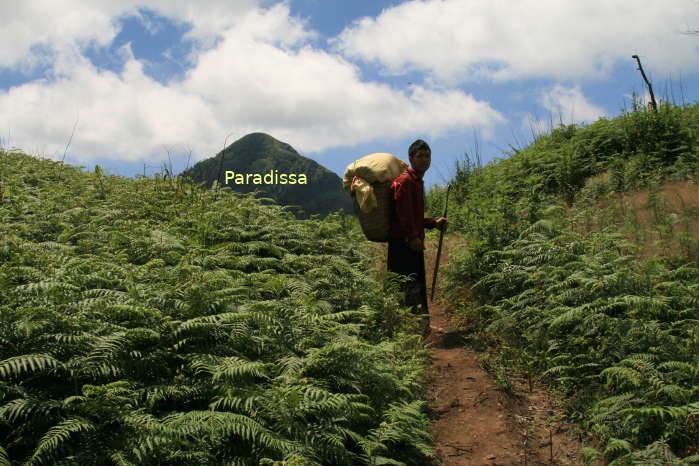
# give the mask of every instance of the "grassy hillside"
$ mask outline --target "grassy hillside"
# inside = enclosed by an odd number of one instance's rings
[[[297,221],[282,208],[231,192],[214,193],[169,177],[130,179],[104,175],[98,167],[91,173],[17,153],[0,153],[0,464],[105,465],[187,465],[256,464],[297,465],[423,464],[431,453],[418,382],[424,360],[414,338],[405,333],[414,323],[397,308],[396,294],[387,292],[363,271],[369,265],[347,218],[335,215],[324,221]]]
[[[664,104],[657,114],[639,107],[610,120],[603,119],[586,127],[564,126],[536,139],[529,147],[480,168],[467,159],[458,165],[450,207],[452,228],[466,237],[468,245],[448,271],[445,289],[453,290],[452,298],[474,331],[473,339],[498,350],[501,379],[514,369],[561,391],[567,397],[568,415],[600,439],[601,449],[586,449],[587,459],[604,458],[614,464],[693,464],[699,460],[699,272],[697,241],[698,200],[694,174],[699,171],[699,105],[681,107]],[[428,203],[435,214],[443,202],[443,188],[431,190]],[[458,303],[465,287],[474,300]]]

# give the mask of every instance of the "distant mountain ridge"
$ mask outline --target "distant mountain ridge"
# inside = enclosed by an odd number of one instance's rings
[[[244,193],[259,191],[262,197],[273,198],[279,205],[299,206],[303,212],[296,208],[291,209],[299,218],[307,217],[313,214],[324,216],[331,212],[342,209],[349,213],[353,211],[350,197],[342,188],[341,179],[338,175],[312,160],[299,154],[292,146],[264,133],[251,133],[234,142],[213,157],[199,162],[181,174],[192,178],[197,183],[204,182],[209,188],[217,178],[221,185],[230,187],[234,191]]]

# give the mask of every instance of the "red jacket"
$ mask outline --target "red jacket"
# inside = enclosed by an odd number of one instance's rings
[[[436,227],[436,219],[429,217],[424,217],[424,184],[422,179],[414,169],[409,168],[392,182],[391,188],[394,205],[389,235],[390,239],[399,241],[408,242],[414,238],[419,238],[423,241],[425,236],[424,232],[425,228],[431,229]]]

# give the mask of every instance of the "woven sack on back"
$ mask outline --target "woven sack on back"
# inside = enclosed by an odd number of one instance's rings
[[[343,185],[352,195],[355,212],[359,219],[363,232],[369,241],[384,242],[388,241],[392,209],[391,182],[407,168],[407,164],[392,154],[384,153],[374,153],[363,157],[349,164],[344,173]]]
[[[389,153],[372,153],[361,158],[349,164],[344,173],[343,186],[348,192],[354,176],[362,178],[370,184],[381,182],[391,181],[404,172],[409,167],[406,163],[394,155]]]
[[[372,186],[377,206],[368,213],[359,208],[356,196],[352,196],[354,209],[359,219],[362,230],[368,240],[378,242],[387,242],[388,240],[391,218],[392,200],[390,187],[391,181],[383,183],[374,183]]]

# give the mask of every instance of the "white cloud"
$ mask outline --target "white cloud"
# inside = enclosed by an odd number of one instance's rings
[[[537,98],[538,104],[548,112],[548,117],[544,119],[539,118],[529,113],[525,113],[522,123],[522,128],[535,134],[544,134],[561,124],[581,123],[590,124],[602,117],[607,116],[605,109],[588,101],[579,86],[566,87],[560,84],[555,85],[540,92]]]
[[[63,74],[54,81],[41,80],[15,87],[0,95],[0,107],[13,110],[4,113],[0,123],[2,127],[11,129],[14,146],[30,147],[38,141],[44,142],[47,156],[62,153],[76,119],[79,119],[70,148],[71,159],[77,158],[81,161],[95,160],[101,157],[115,156],[134,160],[141,159],[162,150],[162,144],[200,139],[195,130],[206,130],[209,123],[216,120],[198,96],[188,96],[163,86],[143,74],[141,64],[131,58],[126,63],[122,75],[96,69],[77,52],[70,55],[62,54],[56,66]],[[192,126],[192,120],[200,123]]]
[[[220,40],[215,47],[198,53],[182,80],[164,85],[143,74],[143,63],[135,59],[128,44],[120,52],[125,65],[121,73],[97,69],[83,56],[81,47],[75,43],[66,43],[56,50],[51,79],[32,82],[0,92],[0,108],[13,110],[0,114],[0,130],[11,129],[13,146],[32,147],[40,142],[48,155],[62,154],[78,114],[79,120],[69,151],[69,160],[90,161],[114,155],[125,160],[160,159],[166,156],[164,148],[192,148],[196,158],[209,157],[221,149],[224,136],[232,132],[231,140],[253,131],[263,131],[289,143],[302,152],[313,152],[339,146],[349,146],[378,139],[396,139],[417,133],[427,133],[437,137],[449,131],[475,127],[487,133],[505,119],[487,103],[479,101],[459,90],[437,90],[414,85],[403,91],[379,83],[362,81],[357,67],[338,56],[312,47],[308,41],[315,36],[298,20],[290,17],[288,6],[281,4],[266,10],[252,9],[237,16],[236,24],[220,31]]]
[[[363,18],[345,30],[334,42],[334,47],[349,57],[382,64],[386,73],[399,74],[412,70],[427,71],[437,79],[449,83],[484,78],[502,80],[536,77],[576,80],[605,77],[616,62],[624,62],[633,67],[631,55],[638,54],[658,69],[669,71],[682,69],[686,71],[699,69],[699,54],[696,37],[679,34],[693,24],[699,24],[699,6],[691,0],[655,1],[638,2],[611,0],[564,1],[558,0],[521,0],[514,2],[483,0],[413,0],[385,10],[376,18]]]
[[[144,20],[138,9],[146,8],[177,21],[191,24],[192,28],[187,36],[201,41],[207,46],[212,44],[214,38],[226,29],[235,25],[244,14],[258,7],[258,0],[201,0],[194,2],[187,0],[126,0],[117,2],[112,0],[53,0],[44,2],[34,1],[0,1],[0,15],[3,19],[0,31],[0,68],[26,67],[36,63],[37,58],[31,49],[38,46],[59,50],[67,44],[85,46],[92,44],[107,46],[118,33],[118,19],[124,16],[134,15]],[[152,32],[156,26],[146,21],[145,26]]]
[[[58,0],[50,2],[0,2],[0,16],[3,22],[0,32],[0,67],[14,67],[27,68],[46,60],[41,57],[46,55],[48,48],[61,47],[67,43],[80,43],[85,44],[91,41],[101,45],[107,45],[113,38],[117,32],[110,19],[110,15],[96,8],[69,7],[72,2]],[[39,54],[35,49],[40,49]]]
[[[560,115],[560,119],[565,123],[582,122],[590,123],[605,115],[606,117],[606,112],[603,108],[590,103],[583,94],[579,86],[566,87],[556,83],[553,87],[542,93],[538,100],[539,104],[554,115]]]

